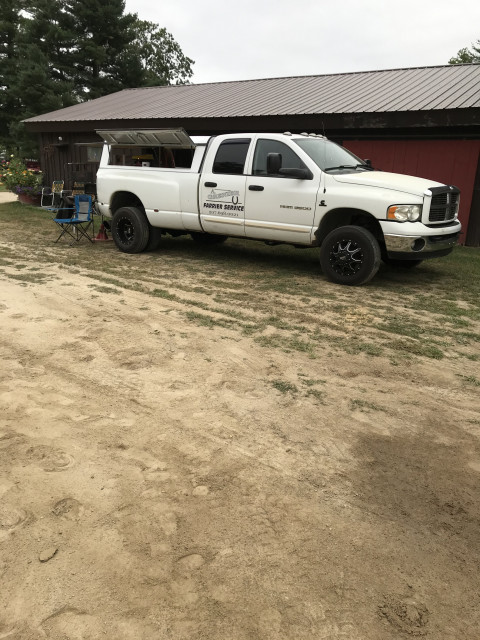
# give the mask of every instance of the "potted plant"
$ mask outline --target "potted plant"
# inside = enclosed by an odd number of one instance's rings
[[[0,170],[0,179],[6,188],[17,195],[19,201],[26,204],[39,205],[42,191],[41,180],[42,175],[40,171],[27,169],[25,165],[20,159],[16,158],[12,155],[8,161],[3,163]]]

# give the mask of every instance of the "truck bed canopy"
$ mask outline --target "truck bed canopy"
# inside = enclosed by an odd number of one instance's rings
[[[113,145],[130,146],[165,146],[173,148],[194,149],[196,145],[183,128],[178,128],[174,129],[138,130],[97,130],[96,133],[107,143]]]

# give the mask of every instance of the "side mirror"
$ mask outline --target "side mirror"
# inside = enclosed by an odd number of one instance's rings
[[[365,166],[366,165],[370,167],[372,167],[372,163],[370,159],[364,159]]]
[[[267,153],[267,175],[281,175],[281,176],[299,179],[305,179],[309,180],[313,179],[313,174],[308,168],[282,168],[282,153]]]
[[[279,153],[267,153],[267,175],[279,175],[282,164],[282,155]]]
[[[286,177],[308,180],[313,179],[313,175],[309,169],[297,168],[282,168],[279,170],[279,174]]]

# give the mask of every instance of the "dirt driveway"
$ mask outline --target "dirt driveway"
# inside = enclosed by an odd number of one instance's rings
[[[280,273],[282,265],[237,254],[238,269],[222,264],[223,254],[182,254],[181,248],[140,256],[122,256],[110,245],[76,248],[52,247],[51,228],[36,247],[13,226],[5,225],[2,232],[0,375],[0,637],[12,640],[198,640],[387,640],[420,636],[440,640],[480,638],[479,527],[480,434],[478,340],[436,345],[443,357],[423,351],[418,340],[418,352],[392,348],[397,337],[373,331],[372,326],[408,310],[414,326],[440,321],[434,310],[416,309],[409,292],[382,284],[347,291],[311,274],[310,267],[295,267],[290,284],[274,294],[254,282],[255,273]],[[473,335],[479,323],[462,315]],[[459,300],[458,308],[473,311],[474,304]],[[251,328],[260,316],[267,319],[258,331]],[[422,279],[436,280],[427,266]]]
[[[0,204],[11,203],[9,202],[14,202],[17,200],[17,196],[10,192],[6,191],[0,191]]]

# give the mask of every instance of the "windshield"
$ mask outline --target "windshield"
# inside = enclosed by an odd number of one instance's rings
[[[341,172],[371,169],[362,160],[346,149],[326,139],[312,138],[306,138],[302,139],[295,139],[294,142],[304,150],[322,171],[337,171]]]

